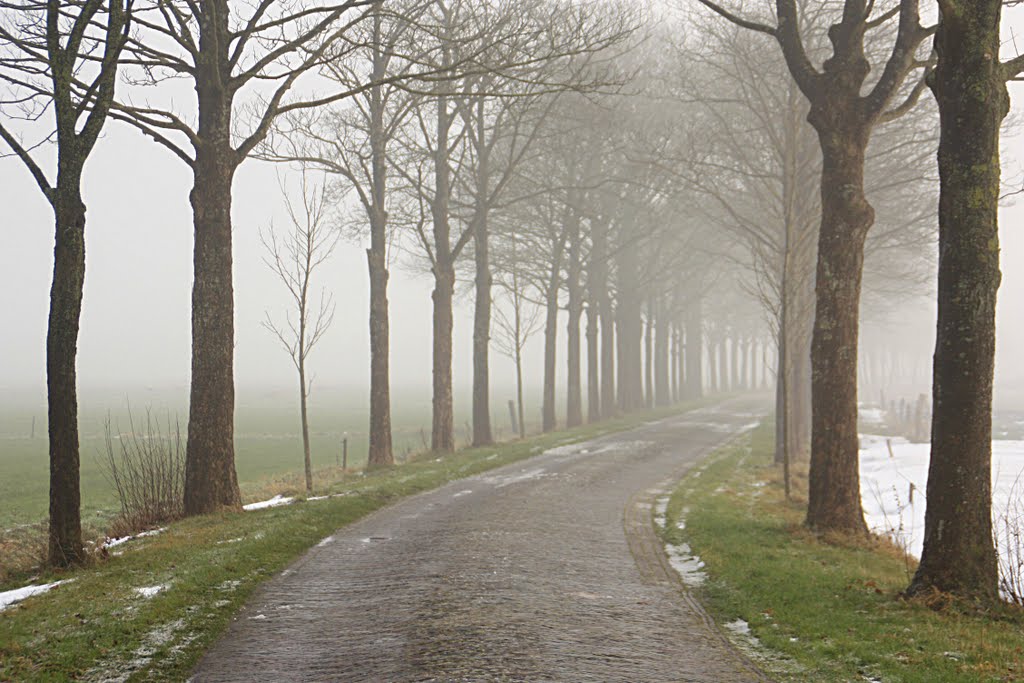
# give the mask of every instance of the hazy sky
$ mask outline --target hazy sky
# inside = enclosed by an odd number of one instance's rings
[[[187,386],[189,362],[192,225],[188,195],[192,174],[179,160],[125,126],[111,122],[86,171],[84,187],[87,206],[87,270],[78,363],[81,387],[113,387],[130,397],[133,386]],[[0,253],[0,391],[29,387],[39,401],[44,395],[44,345],[52,260],[52,213],[19,161],[0,158],[0,204],[3,208]],[[286,305],[284,290],[264,266],[257,231],[274,219],[283,228],[286,218],[272,165],[248,160],[237,175],[234,198],[236,325],[236,378],[239,388],[268,385],[284,387],[296,383],[289,359],[260,323],[266,309],[279,314]],[[337,303],[336,323],[310,361],[321,383],[364,390],[368,382],[367,278],[364,245],[342,241],[320,280],[334,293]],[[393,265],[390,286],[393,378],[395,385],[429,390],[431,372],[430,331],[431,316],[430,277]],[[1018,351],[1024,344],[1024,329],[1019,312],[1024,308],[1024,241],[1019,227],[1024,215],[1024,205],[1004,208],[1001,219],[1003,280],[999,304],[997,383],[1009,388],[1024,383],[1024,368]],[[460,300],[455,327],[455,377],[458,385],[467,386],[471,370],[471,299]],[[493,350],[493,382],[500,387],[512,378],[509,363]],[[1008,160],[1015,175],[1016,159],[1024,159],[1024,135],[1007,139]],[[529,374],[539,376],[539,335],[531,350]],[[1024,89],[1014,86],[1015,113],[1024,113]],[[932,337],[931,328],[919,332]]]

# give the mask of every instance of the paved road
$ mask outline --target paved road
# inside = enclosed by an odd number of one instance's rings
[[[739,400],[551,452],[402,501],[336,533],[258,591],[227,632],[199,664],[193,680],[199,683],[234,681],[502,681],[582,683],[699,681],[717,683],[766,680],[729,646],[671,572],[651,525],[651,502],[699,458],[752,422],[761,403]]]

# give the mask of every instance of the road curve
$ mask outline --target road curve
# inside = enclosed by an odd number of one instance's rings
[[[403,500],[335,533],[257,591],[224,635],[201,660],[192,679],[195,683],[270,681],[489,681],[541,683],[686,682],[731,683],[767,680],[734,651],[670,571],[651,524],[651,501],[704,455],[750,425],[763,404],[745,398],[649,424],[638,429],[556,449],[530,459]]]

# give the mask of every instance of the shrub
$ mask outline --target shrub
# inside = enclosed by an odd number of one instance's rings
[[[185,450],[179,423],[167,418],[165,431],[148,409],[144,424],[138,428],[129,409],[129,431],[115,433],[108,417],[105,427],[105,452],[103,462],[105,473],[118,495],[121,508],[120,516],[114,525],[118,535],[136,532],[183,517],[183,501]]]

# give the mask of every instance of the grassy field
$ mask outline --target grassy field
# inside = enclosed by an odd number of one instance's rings
[[[127,542],[123,554],[109,557],[89,568],[66,574],[44,575],[35,580],[74,579],[44,595],[28,599],[0,613],[0,681],[65,681],[70,680],[183,681],[207,646],[224,630],[238,609],[259,583],[282,569],[315,543],[339,528],[400,497],[436,487],[442,483],[527,458],[549,447],[624,429],[683,410],[676,407],[492,447],[462,451],[444,458],[425,457],[401,466],[361,476],[351,475],[326,487],[327,491],[346,495],[253,512],[206,516],[172,524],[163,534]],[[143,597],[136,589],[163,586],[153,597]]]
[[[23,405],[9,397],[0,406],[0,532],[13,526],[36,523],[46,517],[48,501],[48,461],[44,405]],[[296,397],[288,391],[240,391],[236,414],[236,464],[243,494],[257,494],[265,479],[283,476],[302,467],[302,450]],[[80,422],[81,438],[81,488],[84,519],[96,525],[116,512],[117,502],[101,461],[105,452],[105,426],[108,416],[115,430],[128,431],[128,400],[111,392],[82,402]],[[366,400],[362,393],[325,389],[316,392],[311,403],[312,458],[315,469],[340,464],[342,438],[348,438],[349,467],[362,467],[368,448]],[[396,392],[393,399],[394,448],[400,461],[428,447],[431,412],[429,392]],[[163,428],[168,418],[180,420],[183,435],[188,413],[183,403],[184,389],[177,391],[137,392],[146,402],[131,402],[131,411],[137,424],[144,420],[148,406]],[[456,414],[457,437],[468,440],[464,414]],[[496,413],[497,437],[508,436],[509,429],[501,413]],[[31,437],[35,418],[35,438]]]
[[[915,565],[886,541],[821,540],[802,528],[806,479],[798,479],[796,500],[785,501],[778,470],[772,465],[772,434],[763,427],[744,443],[729,447],[683,481],[669,502],[665,538],[671,544],[687,543],[701,559],[710,578],[698,592],[720,623],[747,622],[758,645],[739,638],[776,680],[808,682],[877,681],[884,683],[939,683],[989,681],[1024,681],[1024,613],[1010,608],[980,611],[970,606],[944,605],[940,595],[934,602],[901,600],[900,592],[906,587]]]

